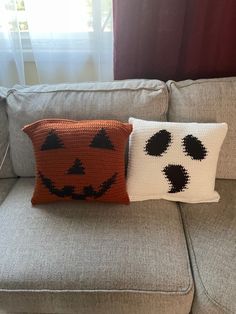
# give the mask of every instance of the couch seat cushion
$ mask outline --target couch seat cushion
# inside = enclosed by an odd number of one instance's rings
[[[9,178],[3,179],[5,178],[0,178],[0,204],[2,203],[14,185],[17,180],[16,178]]]
[[[0,207],[0,251],[5,253],[0,255],[0,308],[13,311],[28,311],[70,313],[79,313],[96,313],[156,313],[157,308],[162,309],[161,313],[189,313],[192,301],[192,282],[185,240],[178,209],[175,203],[164,201],[150,201],[133,203],[129,206],[121,205],[94,204],[81,202],[67,203],[57,203],[32,207],[30,201],[34,183],[33,179],[19,179],[15,186]]]
[[[194,277],[196,286],[195,297],[192,310],[193,314],[208,313],[216,314],[229,313],[236,313],[236,180],[217,180],[216,187],[221,196],[220,202],[216,204],[181,204],[182,212],[187,233],[190,250],[191,261],[193,266]]]

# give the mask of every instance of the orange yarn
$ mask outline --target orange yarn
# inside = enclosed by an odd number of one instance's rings
[[[44,203],[62,200],[78,200],[112,202],[129,204],[129,199],[126,189],[124,156],[127,139],[132,130],[132,125],[113,120],[103,120],[77,121],[61,119],[44,119],[26,126],[22,130],[31,138],[34,149],[36,161],[36,183],[34,193],[32,199],[32,204]]]

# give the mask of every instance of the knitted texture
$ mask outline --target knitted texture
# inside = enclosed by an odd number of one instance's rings
[[[221,146],[227,132],[227,123],[183,123],[161,122],[147,121],[138,119],[130,118],[128,122],[133,124],[133,130],[130,139],[128,175],[128,180],[127,184],[129,196],[131,201],[137,201],[151,199],[163,199],[193,203],[206,202],[217,202],[219,199],[219,194],[214,190],[217,162]]]
[[[36,162],[36,183],[34,193],[32,199],[32,204],[46,203],[61,200],[71,200],[102,201],[106,202],[129,203],[129,199],[126,191],[125,172],[125,164],[124,160],[125,148],[128,137],[132,129],[131,125],[111,120],[102,120],[80,121],[57,119],[45,119],[26,126],[22,129],[31,139],[33,144]]]

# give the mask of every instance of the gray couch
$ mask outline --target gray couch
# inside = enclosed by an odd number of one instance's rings
[[[156,80],[131,80],[108,83],[67,84],[51,86],[43,85],[28,87],[19,86],[8,91],[1,87],[0,119],[0,313],[48,313],[109,314],[200,314],[236,313],[236,179],[236,114],[236,78],[176,82],[170,81],[166,84]],[[56,117],[75,119],[115,119],[126,121],[129,116],[151,120],[171,121],[228,122],[229,130],[221,152],[218,164],[216,187],[221,196],[220,203],[196,204],[177,203],[163,200],[154,200],[132,203],[128,206],[111,204],[76,202],[31,206],[30,200],[34,186],[34,158],[30,141],[20,129],[24,125],[43,118]]]

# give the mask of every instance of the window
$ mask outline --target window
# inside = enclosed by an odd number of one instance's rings
[[[35,74],[40,82],[52,82],[94,80],[109,80],[113,78],[113,63],[112,0],[66,0],[62,1],[54,0],[0,0],[0,64],[5,67],[7,72],[7,66],[13,68],[20,81],[24,83],[26,70],[26,62],[34,62],[27,69],[35,67]]]
[[[95,31],[94,27],[95,25],[101,28],[102,31],[107,32],[112,32],[112,21],[111,16],[112,12],[111,4],[111,0],[93,1],[95,0],[85,0],[83,6],[78,0],[77,6],[73,7],[70,13],[73,15],[71,19],[77,22],[75,23],[69,23],[64,16],[64,24],[61,18],[65,13],[65,8],[57,6],[55,1],[52,1],[54,7],[50,6],[51,9],[55,10],[59,18],[59,22],[56,26],[58,32],[84,32],[82,31],[90,32]],[[12,0],[7,2],[6,8],[13,11],[16,5],[18,27],[21,32],[27,32],[29,28],[27,20],[25,8],[25,4],[24,0],[16,0],[16,4],[14,0]],[[47,22],[46,24],[43,17],[41,14],[33,15],[37,20],[37,27],[39,31],[47,31],[48,27]],[[14,22],[10,22],[10,30],[14,32],[16,26]],[[101,12],[94,14],[93,12],[96,8]],[[82,13],[83,17],[81,20],[77,17]],[[42,6],[43,11],[48,11],[48,9]],[[100,16],[100,19],[97,24],[97,17]]]
[[[100,33],[101,38],[105,43],[111,41],[112,31],[112,0],[82,0],[84,1],[67,0],[68,5],[65,9],[61,2],[57,0],[45,0],[37,1],[36,6],[34,1],[30,0],[11,0],[7,2],[6,9],[8,9],[9,14],[13,14],[11,18],[8,17],[10,32],[20,32],[21,40],[24,53],[24,61],[32,61],[32,49],[31,40],[37,37],[37,43],[41,45],[45,51],[46,46],[51,44],[51,32],[55,33],[53,45],[56,46],[59,53],[63,50],[71,50],[66,41],[69,38],[74,41],[73,51],[76,43],[79,48],[80,52],[89,50],[96,35]],[[17,16],[13,15],[16,8]],[[89,33],[89,42],[88,40]]]

